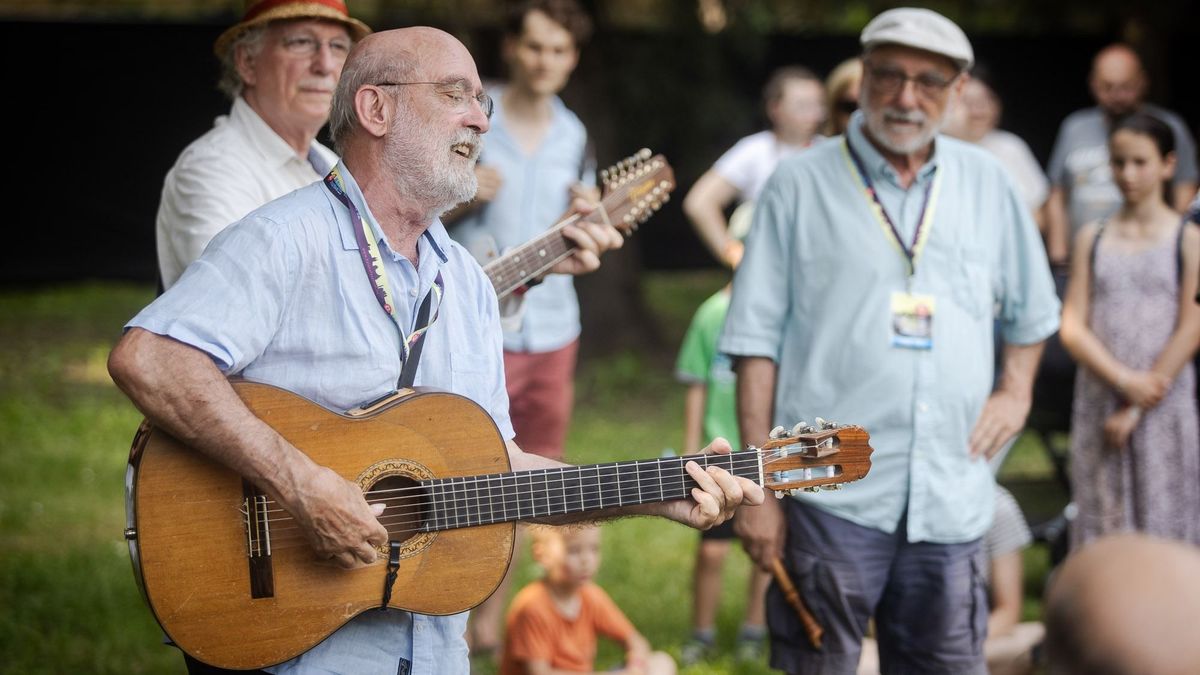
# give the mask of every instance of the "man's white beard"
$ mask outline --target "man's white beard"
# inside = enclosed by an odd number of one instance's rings
[[[899,111],[894,111],[886,108],[877,116],[869,109],[864,109],[864,113],[866,125],[874,140],[890,152],[899,155],[910,155],[929,145],[944,126],[948,116],[945,111],[940,120],[935,123],[930,123],[924,113],[916,112],[915,115],[919,115],[924,127],[916,134],[903,141],[894,141],[887,132],[887,123],[885,118],[890,115],[901,117],[908,117],[915,114]]]
[[[400,194],[419,203],[428,205],[430,217],[437,216],[454,207],[473,198],[478,188],[478,182],[474,170],[481,148],[481,140],[479,134],[467,129],[460,129],[451,142],[439,143],[432,125],[422,123],[414,113],[400,109],[386,141],[385,160]],[[468,144],[472,149],[470,161],[460,163],[452,157],[451,148],[459,143]]]

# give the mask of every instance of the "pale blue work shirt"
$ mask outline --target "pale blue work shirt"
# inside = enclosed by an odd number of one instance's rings
[[[595,185],[595,172],[588,154],[586,128],[558,97],[551,98],[552,119],[544,138],[532,154],[527,155],[509,129],[503,105],[503,86],[492,86],[488,92],[497,103],[479,163],[498,168],[503,182],[495,198],[451,226],[450,234],[456,240],[474,251],[480,237],[490,238],[498,252],[502,253],[537,237],[561,220],[571,201],[569,188],[578,183]],[[551,274],[524,295],[524,311],[519,328],[504,333],[504,349],[515,352],[543,353],[565,347],[580,335],[579,308],[572,275]]]
[[[787,427],[817,418],[864,426],[871,436],[873,466],[866,478],[839,491],[799,495],[803,500],[853,522],[892,534],[907,510],[907,540],[960,544],[980,537],[989,526],[993,508],[993,477],[986,461],[969,458],[968,439],[993,385],[993,323],[996,318],[1006,343],[1036,344],[1056,332],[1060,310],[1039,233],[1004,169],[982,149],[939,135],[932,155],[908,190],[901,188],[894,171],[863,134],[861,112],[851,122],[849,138],[886,209],[910,245],[935,168],[941,183],[929,236],[911,282],[911,293],[934,295],[936,305],[929,351],[891,346],[891,295],[909,287],[907,262],[873,214],[846,153],[843,139],[838,137],[782,162],[760,197],[742,261],[735,276],[732,301],[719,348],[730,355],[772,358],[778,366],[774,421]]]
[[[221,232],[172,288],[132,319],[128,325],[171,337],[208,353],[223,373],[280,386],[336,411],[345,410],[394,390],[400,373],[401,347],[399,328],[376,301],[362,264],[348,211],[320,181],[267,204]],[[513,437],[504,382],[497,302],[493,288],[472,257],[449,238],[436,220],[418,243],[419,268],[393,250],[382,235],[378,239],[397,314],[411,331],[420,304],[440,270],[446,287],[436,321],[427,333],[414,384],[440,388],[468,397],[488,411],[506,440]],[[270,669],[278,673],[331,672],[396,674],[402,658],[410,662],[412,673],[469,674],[465,632],[467,615],[427,616],[392,610],[365,612],[301,657]],[[350,172],[341,166],[346,192],[377,233],[381,232]]]

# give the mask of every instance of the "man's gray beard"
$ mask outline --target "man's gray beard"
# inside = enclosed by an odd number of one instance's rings
[[[425,147],[434,134],[433,130],[420,123],[414,115],[398,114],[386,141],[385,159],[399,194],[419,203],[429,205],[428,213],[431,218],[438,216],[456,206],[473,198],[478,188],[478,181],[474,171],[474,161],[461,168],[455,168],[449,147],[472,134],[464,130],[456,140],[440,149]],[[477,146],[480,140],[475,136],[474,141]],[[423,142],[411,142],[416,138]]]
[[[930,126],[912,139],[904,143],[896,143],[890,140],[886,132],[886,123],[883,117],[886,113],[881,113],[877,119],[871,110],[864,109],[865,123],[874,140],[890,152],[899,155],[909,155],[920,150],[930,144],[945,125],[948,118],[949,109],[947,107],[938,123]],[[881,128],[875,128],[877,123]]]

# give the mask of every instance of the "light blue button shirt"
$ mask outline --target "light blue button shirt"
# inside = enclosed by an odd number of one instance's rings
[[[128,323],[181,341],[208,353],[223,372],[282,387],[335,410],[344,410],[393,390],[400,373],[401,347],[399,326],[379,307],[363,269],[348,210],[319,182],[265,205],[218,235],[173,287]],[[488,410],[506,440],[513,437],[504,382],[497,301],[491,285],[469,253],[450,240],[440,222],[435,222],[418,243],[419,268],[392,250],[384,237],[379,242],[397,311],[410,331],[420,304],[440,269],[446,286],[437,321],[427,332],[415,384],[441,388],[469,397]],[[343,672],[395,674],[401,658],[411,661],[413,673],[467,674],[466,613],[439,618],[399,611],[371,612],[359,616],[309,652],[272,670],[279,673]],[[341,166],[348,196],[380,232],[350,172]]]
[[[577,117],[556,96],[551,100],[552,120],[544,138],[533,154],[527,155],[509,130],[503,106],[503,87],[493,87],[488,91],[497,103],[489,132],[485,138],[480,163],[496,167],[502,175],[503,183],[495,198],[451,227],[451,236],[474,251],[474,240],[481,236],[490,237],[499,252],[503,252],[539,236],[560,220],[570,204],[569,187],[580,182],[590,185],[595,183],[594,167],[589,166],[586,130]],[[560,349],[576,339],[580,332],[579,309],[571,275],[548,275],[543,282],[524,295],[524,313],[519,329],[504,333],[504,347],[510,351],[539,353]]]
[[[982,536],[990,523],[993,506],[992,475],[986,462],[968,457],[968,438],[993,385],[993,322],[996,317],[1007,343],[1034,345],[1057,330],[1060,309],[1039,235],[1004,169],[982,149],[948,138],[937,137],[934,154],[908,190],[901,188],[895,173],[863,134],[861,112],[852,120],[849,137],[887,211],[910,244],[936,167],[941,183],[930,235],[910,283],[906,261],[873,214],[839,137],[782,162],[763,191],[733,287],[733,298],[719,348],[730,355],[771,357],[778,365],[774,423],[788,426],[819,417],[866,427],[874,450],[870,475],[840,491],[801,495],[802,499],[850,521],[892,533],[907,509],[907,536],[910,541],[962,543]],[[911,292],[935,296],[932,350],[891,347],[891,295],[911,286]]]

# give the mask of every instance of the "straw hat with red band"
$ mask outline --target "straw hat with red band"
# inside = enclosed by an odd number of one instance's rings
[[[346,4],[341,0],[246,0],[246,10],[241,21],[223,32],[214,43],[214,51],[218,57],[222,57],[225,51],[235,39],[248,29],[275,20],[304,19],[317,19],[333,21],[345,26],[355,41],[361,40],[372,32],[366,24],[349,16]]]

